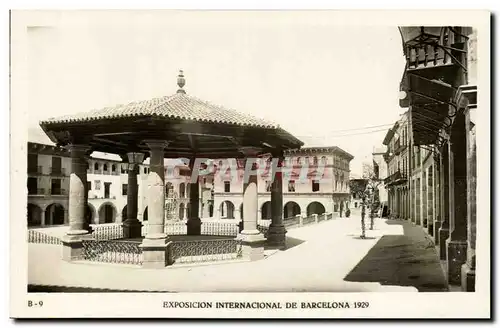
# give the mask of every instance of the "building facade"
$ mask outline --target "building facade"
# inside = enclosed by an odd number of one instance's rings
[[[476,203],[476,167],[475,114],[477,106],[477,88],[476,84],[477,58],[477,31],[472,27],[448,26],[446,27],[400,27],[406,64],[401,84],[401,90],[404,97],[400,101],[401,107],[409,108],[409,134],[411,142],[410,147],[410,218],[416,225],[420,225],[432,236],[438,249],[449,284],[462,286],[462,291],[475,291]]]
[[[349,183],[350,162],[354,157],[338,147],[307,147],[296,150],[286,151],[284,166],[290,170],[288,176],[283,176],[283,218],[287,219],[300,215],[304,217],[314,214],[321,214],[327,212],[331,212],[341,217],[349,205],[350,196]],[[214,181],[214,207],[215,211],[214,218],[240,220],[242,215],[243,193],[244,180],[231,178],[229,174],[218,174]],[[259,176],[258,187],[258,203],[259,219],[264,220],[271,219],[271,205],[270,201],[271,185],[268,175],[263,174]],[[239,164],[237,176],[241,177],[245,168]],[[223,160],[215,160],[220,167],[224,165]]]
[[[386,160],[387,148],[385,147],[375,148],[372,154],[373,162],[374,174],[377,179],[381,180],[385,180],[388,176],[388,168]],[[380,207],[379,217],[384,217],[388,215],[388,193],[387,189],[384,184],[379,184],[377,188],[378,188],[378,193],[381,209]]]
[[[68,207],[69,175],[71,162],[70,153],[66,149],[52,145],[28,142],[28,178],[27,182],[28,196],[28,226],[45,226],[68,225]],[[87,161],[87,176],[88,206],[87,213],[92,224],[115,223],[121,223],[126,219],[127,201],[128,168],[127,164],[117,160],[89,157]],[[165,173],[166,179],[166,220],[187,220],[189,204],[189,187],[190,171],[188,165],[179,165],[166,161]],[[148,164],[143,164],[139,166],[138,179],[138,221],[147,221],[147,181],[150,168]],[[210,177],[205,177],[200,185],[200,216],[207,217],[213,213],[212,182]]]
[[[384,179],[384,183],[388,196],[388,210],[390,216],[395,218],[408,219],[410,215],[410,195],[408,178],[410,174],[410,158],[409,145],[410,141],[409,134],[409,116],[407,111],[401,117],[387,133],[383,143],[386,147],[386,152],[383,156],[387,166],[387,174]]]

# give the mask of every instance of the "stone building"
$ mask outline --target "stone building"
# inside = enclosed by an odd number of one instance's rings
[[[378,147],[380,148],[375,148],[372,154],[374,173],[378,179],[383,180],[388,177],[388,168],[386,160],[387,151],[387,147]],[[387,216],[388,212],[388,192],[384,184],[380,184],[378,187],[378,192],[380,204],[380,209],[379,216],[383,217]]]
[[[68,204],[69,176],[71,160],[69,151],[49,143],[28,142],[28,178],[27,182],[28,196],[28,226],[45,226],[64,225],[68,224]],[[128,170],[127,164],[112,158],[106,154],[99,154],[88,158],[87,170],[88,208],[87,213],[90,222],[94,224],[113,223],[121,223],[126,217]],[[170,212],[166,213],[166,220],[186,220],[188,215],[189,201],[189,187],[190,171],[188,166],[166,160],[165,164],[166,188],[166,207],[172,204]],[[149,172],[149,164],[143,164],[139,166],[138,181],[138,221],[147,221],[147,179]],[[208,217],[211,210],[212,196],[211,190],[212,186],[211,181],[206,178],[200,185],[200,209],[206,208],[207,213],[199,212]]]
[[[462,286],[462,291],[475,291],[476,203],[476,166],[475,115],[477,104],[476,68],[477,64],[477,31],[470,27],[400,27],[406,64],[401,84],[402,98],[399,106],[409,108],[409,112],[411,152],[410,169],[412,176],[410,180],[410,218],[415,224],[420,225],[433,236],[440,255],[449,284]]]
[[[283,219],[292,218],[299,214],[305,217],[314,214],[321,214],[327,212],[331,212],[340,217],[349,206],[350,195],[349,184],[350,162],[354,156],[335,146],[330,147],[304,147],[298,150],[290,150],[285,152],[285,166],[291,169],[289,176],[283,178]],[[218,174],[214,180],[214,218],[241,220],[243,183],[242,179],[231,179],[230,175],[224,176]],[[271,205],[270,200],[271,182],[268,176],[264,174],[259,177],[258,190],[258,213],[259,219],[264,220],[271,218]],[[241,176],[244,169],[240,164],[237,176]],[[219,167],[223,165],[223,160],[215,160]],[[321,179],[317,179],[318,173],[321,175]],[[303,167],[308,171],[301,171]]]
[[[383,144],[387,147],[386,152],[383,156],[386,162],[387,168],[387,175],[384,179],[384,184],[387,191],[389,213],[391,217],[406,219],[409,217],[410,205],[410,196],[408,179],[409,175],[410,158],[408,149],[409,147],[409,116],[407,111],[401,117],[387,133],[384,139]]]

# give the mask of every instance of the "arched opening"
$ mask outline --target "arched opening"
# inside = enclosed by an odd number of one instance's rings
[[[122,212],[122,222],[126,220],[127,220],[127,206],[126,204],[123,208],[121,214]]]
[[[223,219],[234,219],[234,212],[235,208],[233,203],[230,201],[225,201],[221,203],[220,208],[220,218]]]
[[[32,204],[28,204],[27,214],[28,226],[29,227],[36,226],[40,226],[42,223],[42,210],[39,206]]]
[[[186,192],[185,188],[185,184],[183,183],[182,182],[179,186],[179,197],[181,198],[185,198],[186,193],[184,192]]]
[[[93,224],[95,219],[95,209],[93,205],[89,203],[88,205],[87,203],[85,217],[85,222],[90,223],[88,224]]]
[[[284,213],[284,217],[285,219],[292,218],[301,213],[301,211],[300,207],[296,202],[290,201],[285,204],[283,212]]]
[[[244,216],[243,211],[243,203],[239,205],[241,206],[239,208],[240,214],[240,220],[243,220],[243,214]]]
[[[148,208],[146,207],[143,213],[143,221],[148,221]]]
[[[272,215],[271,212],[271,202],[269,201],[267,201],[263,203],[261,209],[261,219],[264,220],[270,220]]]
[[[115,207],[110,203],[106,203],[102,205],[101,206],[99,210],[99,222],[100,224],[105,223],[111,223],[115,222],[117,211]]]
[[[54,203],[47,206],[47,207],[45,211],[45,221],[46,225],[63,225],[64,223],[64,207],[60,204]]]
[[[184,203],[181,203],[179,206],[179,218],[180,220],[184,220],[185,216],[185,207]]]

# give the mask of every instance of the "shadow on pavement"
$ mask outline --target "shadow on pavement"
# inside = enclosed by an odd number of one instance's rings
[[[57,286],[39,285],[28,285],[27,289],[29,293],[125,293],[129,292],[132,293],[145,292],[150,293],[155,291],[126,290],[102,289],[98,288],[76,287]]]
[[[397,220],[387,220],[385,224],[394,225],[402,225],[404,231],[404,235],[384,235],[380,239],[368,253],[344,279],[345,281],[362,282],[378,282],[385,285],[414,286],[421,292],[429,292],[448,291],[448,286],[433,243],[426,235],[421,227],[413,225],[407,221]]]
[[[286,237],[286,248],[287,250],[299,245],[303,243],[305,241],[299,239],[287,236]]]

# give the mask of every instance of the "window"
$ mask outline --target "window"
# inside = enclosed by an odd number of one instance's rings
[[[147,168],[145,166],[143,170],[145,175],[146,174],[149,172],[147,172]]]
[[[271,181],[265,181],[266,185],[266,192],[271,192],[271,185],[272,185]]]
[[[100,190],[101,188],[101,181],[99,180],[97,180],[94,182],[95,190]]]
[[[103,167],[103,171],[107,172],[108,171],[108,167],[107,164],[104,164]]]
[[[288,183],[288,192],[295,192],[295,182],[294,180],[290,180]]]
[[[319,182],[317,180],[313,180],[312,183],[312,191],[315,192],[319,191]]]
[[[128,185],[126,184],[122,184],[122,195],[127,195]]]
[[[54,195],[61,195],[61,179],[52,179],[51,184],[51,194]]]
[[[28,194],[33,195],[37,194],[37,178],[35,177],[29,177],[28,180]]]
[[[313,158],[313,165],[316,166],[318,165],[318,159],[315,155]]]
[[[310,163],[310,161],[309,157],[306,156],[304,160],[304,164],[307,165],[311,164]]]
[[[86,185],[87,189],[87,192],[91,190],[92,188],[91,181],[87,181],[87,187]]]
[[[99,170],[99,164],[96,162],[94,165],[94,170],[97,170],[95,171]]]
[[[230,181],[224,181],[224,192],[230,192]]]
[[[116,172],[116,166],[114,163],[111,168],[112,168],[112,172]]]
[[[38,173],[38,154],[28,154],[28,172],[31,173]]]
[[[125,171],[125,167],[123,166],[121,166],[121,173],[123,174],[127,173]]]
[[[327,164],[327,160],[326,156],[322,156],[321,159],[322,164]]]
[[[298,165],[299,164],[300,165],[302,161],[301,157],[297,157],[296,161]]]

